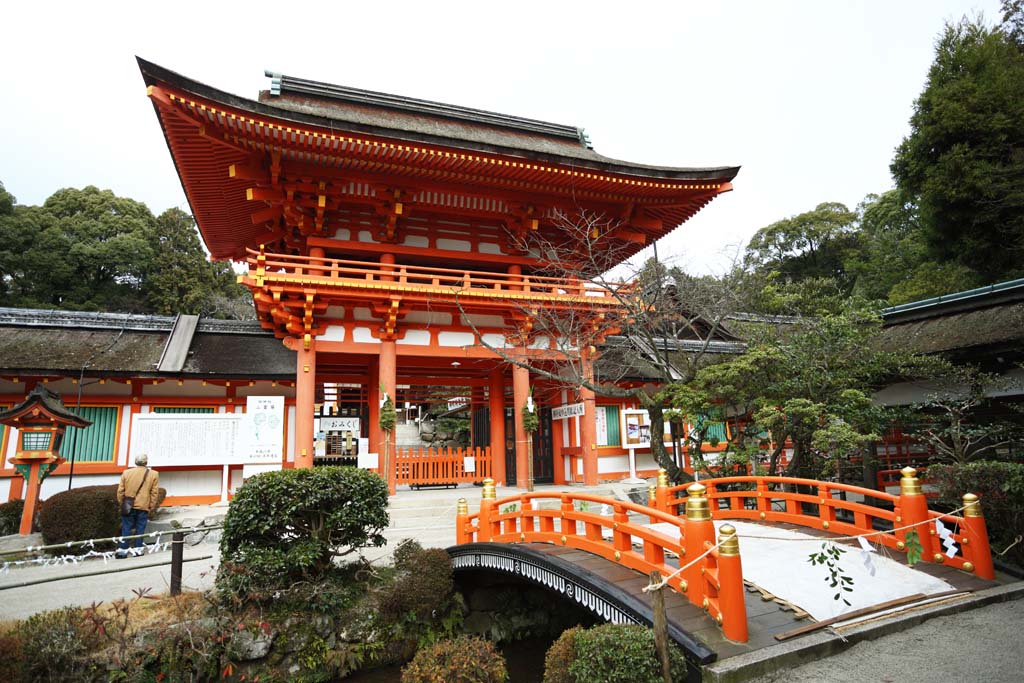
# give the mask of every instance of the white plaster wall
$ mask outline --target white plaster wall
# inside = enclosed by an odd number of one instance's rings
[[[371,243],[375,242],[371,232],[367,230],[363,230],[358,232],[358,242]]]
[[[500,255],[503,253],[500,246],[496,243],[484,242],[479,243],[479,253]]]
[[[295,462],[295,431],[296,427],[295,423],[296,407],[293,405],[286,407],[287,433],[287,441],[285,446],[286,454],[286,460],[290,462]]]
[[[207,470],[160,470],[160,486],[166,489],[168,496],[187,496],[220,495],[223,472],[222,468]]]
[[[122,406],[120,413],[120,420],[119,439],[115,456],[115,463],[121,465],[126,465],[129,453],[129,445],[131,421],[132,416],[130,406]]]
[[[399,345],[407,345],[428,346],[430,343],[431,332],[427,330],[408,330],[402,339],[395,341]]]
[[[317,338],[320,340],[327,341],[335,341],[342,342],[345,340],[346,332],[345,328],[340,325],[329,325],[324,334]]]
[[[290,397],[294,396],[294,388],[281,385],[272,385],[268,382],[260,382],[253,386],[249,386],[239,387],[237,393],[239,405],[245,405],[244,397],[253,396],[281,396]]]
[[[119,475],[115,474],[95,475],[84,475],[76,473],[72,483],[74,488],[79,488],[87,486],[117,484],[119,481]],[[65,476],[50,476],[43,481],[41,487],[41,499],[45,499],[53,495],[68,490],[68,478]]]
[[[455,251],[466,252],[472,251],[472,246],[470,242],[466,240],[458,240],[445,238],[437,239],[437,248]]]
[[[381,342],[373,336],[369,327],[357,327],[353,329],[353,341],[359,343],[365,343],[378,344]]]
[[[485,327],[500,328],[505,328],[505,323],[503,317],[497,315],[475,314],[462,314],[462,319],[466,321],[466,324],[472,324],[479,328]]]
[[[429,247],[429,239],[427,236],[417,235],[406,235],[402,242],[403,245],[425,248]]]
[[[443,347],[455,347],[472,346],[475,340],[473,333],[464,332],[444,331],[439,333],[438,338],[439,345]]]
[[[347,228],[339,228],[334,235],[334,239],[349,241],[351,240],[351,231]]]
[[[402,318],[403,322],[432,325],[438,325],[447,326],[452,324],[452,314],[444,312],[432,311],[412,311]]]
[[[363,321],[371,321],[376,320],[369,308],[365,307],[354,307],[352,311],[352,316],[354,320]]]
[[[598,474],[616,472],[627,472],[629,469],[628,455],[618,455],[616,456],[607,456],[598,458]]]
[[[488,333],[481,335],[481,339],[492,347],[495,348],[511,348],[503,334],[495,333]]]

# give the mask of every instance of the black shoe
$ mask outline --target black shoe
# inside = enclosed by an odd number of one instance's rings
[[[118,559],[124,559],[128,557],[128,554],[127,550],[120,549],[115,552],[115,558]]]

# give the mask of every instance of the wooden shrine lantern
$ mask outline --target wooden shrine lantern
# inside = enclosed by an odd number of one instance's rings
[[[58,395],[41,385],[37,385],[22,403],[0,412],[0,423],[16,428],[18,432],[15,455],[8,460],[28,484],[24,508],[19,531],[22,536],[31,533],[42,481],[65,460],[58,454],[65,430],[69,426],[83,428],[93,424],[67,409]]]

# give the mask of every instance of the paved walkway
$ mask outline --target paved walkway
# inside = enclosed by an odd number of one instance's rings
[[[994,604],[949,616],[935,618],[909,629],[871,641],[862,642],[837,655],[755,679],[753,683],[890,683],[933,683],[937,681],[984,681],[992,683],[1008,683],[1021,680],[1024,675],[1024,654],[1022,650],[1021,626],[1024,622],[1024,599]]]

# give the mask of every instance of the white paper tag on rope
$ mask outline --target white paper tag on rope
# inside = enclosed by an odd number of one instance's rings
[[[859,543],[862,550],[869,553],[876,552],[873,546],[868,542],[866,538],[862,536],[858,536],[857,539]]]

